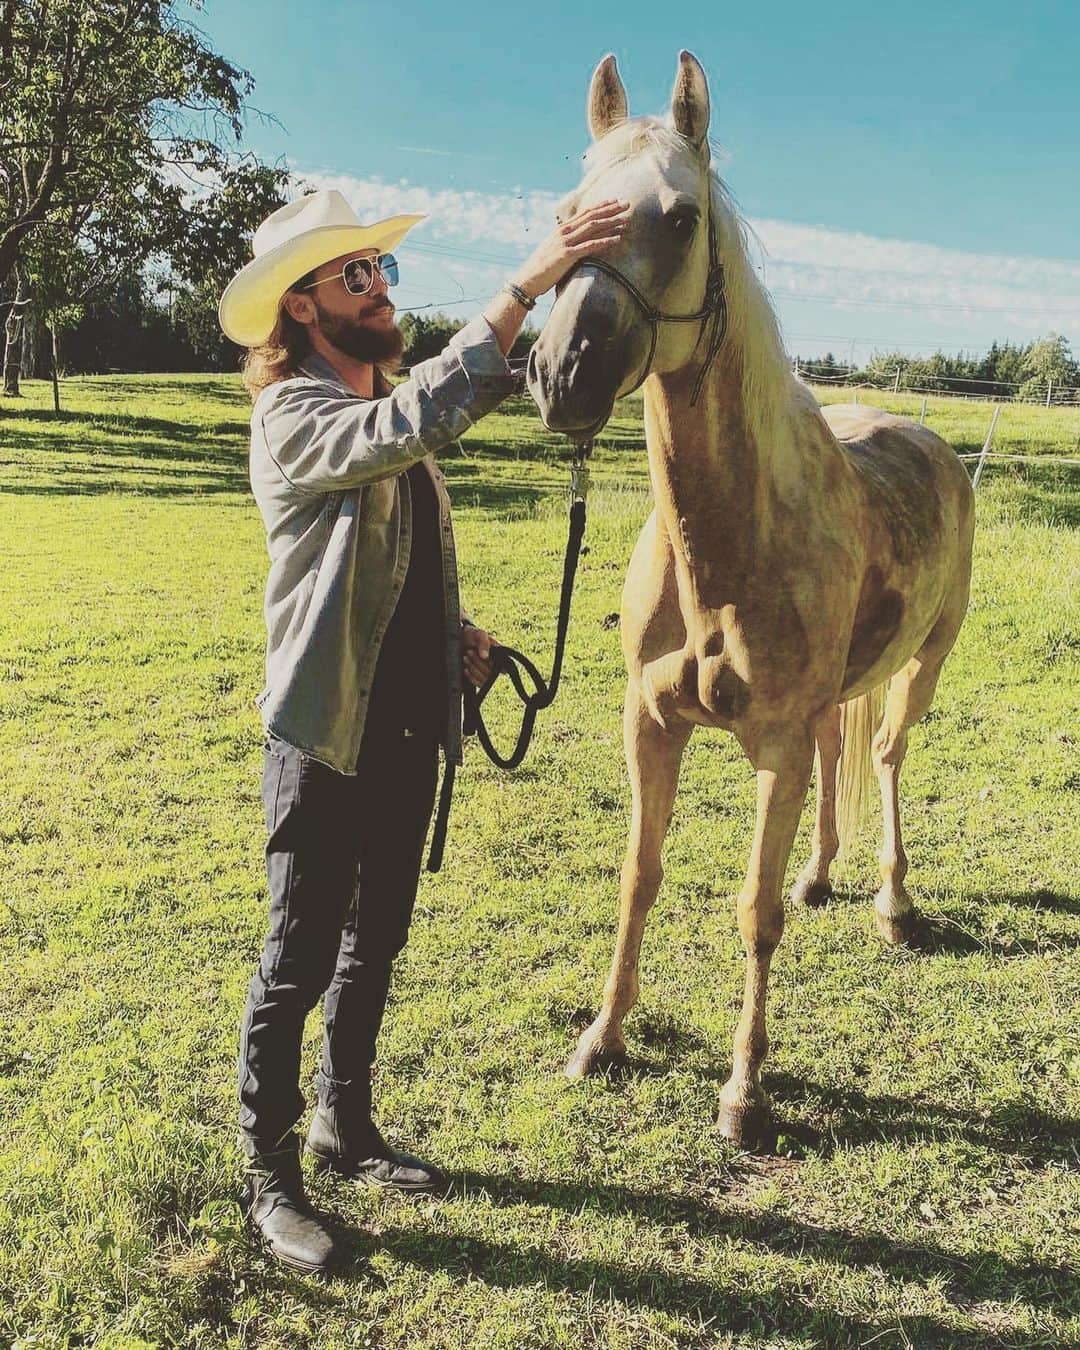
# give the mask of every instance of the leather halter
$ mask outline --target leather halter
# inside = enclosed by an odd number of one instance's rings
[[[668,314],[654,307],[643,293],[617,267],[598,259],[583,259],[571,270],[571,274],[583,267],[592,267],[613,277],[633,299],[650,327],[650,348],[642,373],[627,394],[638,389],[650,373],[655,353],[660,323],[700,322],[702,326],[695,349],[695,354],[707,327],[711,329],[703,363],[695,380],[690,401],[692,407],[696,404],[706,376],[725,338],[727,326],[727,309],[723,263],[718,257],[712,214],[711,192],[708,219],[709,266],[703,302],[699,310],[689,314]]]

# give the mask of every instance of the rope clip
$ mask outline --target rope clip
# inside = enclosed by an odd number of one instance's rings
[[[577,445],[575,449],[571,466],[570,493],[572,502],[585,501],[590,485],[590,472],[587,465],[587,460],[592,448],[592,440]]]

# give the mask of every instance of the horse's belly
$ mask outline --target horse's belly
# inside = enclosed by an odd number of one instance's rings
[[[851,631],[841,697],[844,701],[877,686],[903,667],[910,658],[918,653],[943,612],[951,606],[955,593],[966,592],[969,565],[945,552],[926,559],[923,567],[910,567],[890,572],[875,564],[867,567]]]
[[[966,592],[970,572],[974,497],[965,470],[948,446],[925,427],[879,413],[864,440],[844,443],[861,480],[867,507],[867,562],[851,633],[842,693],[844,700],[866,691],[891,676],[919,651],[941,614]]]

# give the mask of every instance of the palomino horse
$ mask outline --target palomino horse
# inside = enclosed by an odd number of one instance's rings
[[[671,817],[681,757],[695,724],[732,731],[757,773],[756,824],[736,914],[747,957],[745,995],[734,1043],[733,1072],[720,1097],[720,1129],[743,1147],[768,1147],[775,1130],[759,1076],[767,1048],[765,1006],[768,971],[784,925],[782,883],[817,750],[819,789],[811,858],[794,885],[795,898],[817,904],[830,897],[829,867],[838,850],[837,793],[875,769],[883,799],[884,833],[876,922],[887,942],[909,941],[916,927],[899,824],[897,784],[910,726],[925,714],[967,608],[973,526],[973,495],[966,472],[950,447],[925,427],[866,407],[820,407],[789,370],[772,309],[748,258],[744,227],[709,163],[709,91],[699,62],[682,52],[668,121],[628,117],[625,93],[611,56],[595,70],[589,96],[590,147],[583,182],[561,206],[560,216],[606,198],[622,198],[632,207],[627,233],[604,261],[584,261],[566,279],[529,362],[530,387],[548,427],[584,440],[604,427],[617,397],[644,382],[644,421],[655,508],[636,542],[623,593],[621,629],[628,674],[623,730],[633,797],[616,951],[600,1014],[582,1036],[566,1072],[575,1077],[625,1059],[622,1020],[637,999],[639,953],[645,920],[662,880],[661,847]]]

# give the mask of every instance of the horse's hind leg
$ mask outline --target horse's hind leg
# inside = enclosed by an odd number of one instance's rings
[[[892,677],[888,684],[884,717],[872,743],[872,758],[881,793],[883,812],[883,845],[880,857],[882,885],[875,898],[876,923],[881,936],[892,945],[912,942],[917,934],[918,914],[904,884],[908,863],[902,840],[899,812],[899,778],[908,743],[908,729],[926,713],[932,701],[945,653],[927,653],[925,649]]]
[[[813,906],[822,905],[832,898],[833,893],[829,877],[829,869],[837,853],[839,845],[836,821],[836,794],[837,766],[841,750],[840,709],[838,704],[826,712],[815,727],[817,784],[815,826],[810,859],[797,878],[792,889],[792,901]]]
[[[662,877],[661,848],[669,826],[683,750],[689,738],[691,725],[679,723],[668,732],[655,721],[632,683],[627,688],[624,716],[624,743],[632,790],[632,810],[630,834],[621,877],[620,918],[615,954],[599,1015],[581,1036],[576,1050],[566,1067],[567,1076],[575,1078],[625,1062],[626,1054],[621,1028],[624,1017],[637,1000],[639,952],[647,915],[656,898]]]

